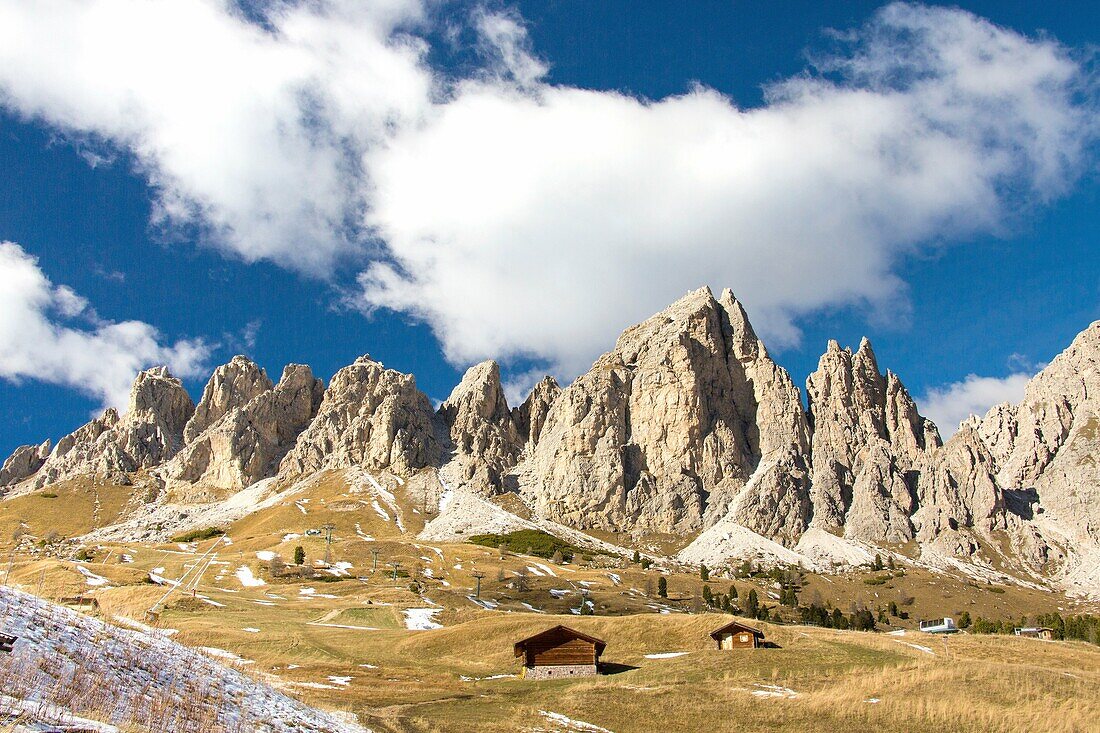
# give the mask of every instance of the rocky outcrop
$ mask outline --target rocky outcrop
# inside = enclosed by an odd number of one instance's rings
[[[996,479],[996,461],[973,425],[964,424],[960,429],[930,460],[919,484],[919,508],[912,518],[920,542],[932,542],[943,536],[956,537],[955,532],[971,529],[977,530],[980,534],[1006,528],[1005,501],[1003,493]],[[974,548],[972,543],[965,543],[951,549],[954,554],[968,554]]]
[[[524,402],[518,407],[513,409],[513,419],[522,438],[531,447],[536,446],[550,408],[562,391],[557,381],[551,376],[546,376],[536,384]]]
[[[769,466],[793,458],[806,464],[799,452],[808,446],[808,436],[796,389],[785,372],[772,363],[731,293],[718,302],[707,288],[688,294],[663,312],[623,332],[615,347],[552,402],[538,437],[520,474],[523,493],[540,513],[576,526],[621,531],[692,532],[733,510],[753,532],[762,525],[774,526],[777,514],[790,523],[789,534],[795,536],[809,519],[806,485],[796,480],[793,491],[749,481],[767,450]],[[774,470],[775,482],[790,482],[792,473]]]
[[[179,380],[171,375],[165,367],[157,367],[139,373],[132,386],[127,411],[121,418],[115,410],[109,408],[102,416],[61,439],[36,476],[35,483],[40,486],[83,474],[115,474],[131,472],[160,465],[172,458],[182,448],[184,427],[194,412],[194,404]]]
[[[503,473],[515,465],[522,450],[524,442],[509,410],[500,379],[499,365],[493,361],[486,361],[470,368],[445,402],[441,405],[438,413],[448,431],[455,464],[448,472],[452,479],[475,490],[490,493],[500,488]]]
[[[184,441],[189,444],[200,434],[231,411],[243,406],[259,395],[273,388],[272,382],[261,368],[245,356],[237,355],[230,362],[215,369],[205,388],[193,415],[184,428]]]
[[[814,526],[855,539],[903,543],[913,538],[913,529],[909,517],[915,506],[917,479],[931,452],[941,443],[933,423],[920,416],[909,393],[893,373],[881,374],[870,342],[864,338],[855,354],[831,341],[816,370],[806,381],[812,430],[812,491]]]
[[[329,468],[343,468],[361,465],[376,469],[388,468],[400,473],[407,473],[426,466],[438,465],[442,450],[434,432],[432,408],[428,398],[418,390],[413,376],[387,369],[367,355],[335,374],[325,392],[316,416],[280,464],[280,474],[298,475]]]
[[[324,387],[322,381],[314,378],[309,366],[291,364],[286,367],[278,384],[271,389],[261,390],[244,404],[231,408],[215,422],[193,438],[188,444],[162,471],[164,478],[223,489],[240,489],[275,473],[281,460],[293,446],[300,433],[309,425],[322,401]],[[226,393],[222,390],[209,388],[217,381],[212,378],[205,395]],[[264,380],[247,380],[246,385],[254,386]],[[223,405],[233,402],[233,398],[215,403]],[[221,385],[232,384],[223,379]],[[196,424],[194,418],[187,426]]]
[[[1041,514],[1043,523],[1053,524],[1071,539],[1095,544],[1100,542],[1100,440],[1100,324],[1098,320],[1077,336],[1070,346],[1029,382],[1022,402],[1016,406],[1000,405],[992,409],[975,428],[996,460],[998,467],[997,479],[1002,488],[1030,497],[1031,506],[1024,514]]]
[[[49,456],[51,443],[47,440],[39,445],[27,445],[18,447],[0,468],[0,487],[9,486],[20,482],[34,475],[41,467]]]

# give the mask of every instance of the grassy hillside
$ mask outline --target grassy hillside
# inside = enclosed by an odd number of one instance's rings
[[[1085,731],[1100,714],[1100,649],[1080,643],[1051,643],[1013,637],[957,635],[947,645],[913,631],[919,619],[948,615],[1001,619],[1095,612],[1095,606],[1037,588],[982,582],[909,565],[835,575],[794,574],[798,604],[814,603],[850,613],[858,608],[874,611],[879,634],[761,623],[774,648],[729,653],[712,650],[708,632],[732,616],[703,612],[700,570],[659,563],[648,569],[622,558],[572,549],[572,561],[543,535],[518,537],[515,542],[427,544],[414,539],[430,513],[427,504],[392,477],[378,476],[382,490],[328,472],[278,495],[266,508],[216,527],[225,537],[209,533],[206,515],[195,534],[170,542],[65,543],[49,533],[71,538],[116,520],[135,500],[132,488],[80,480],[49,488],[57,497],[30,495],[0,501],[0,573],[12,566],[8,582],[51,599],[85,594],[98,599],[100,618],[120,624],[146,620],[146,612],[162,599],[157,624],[177,631],[172,638],[237,661],[238,667],[316,705],[353,712],[378,731],[650,730],[930,731]],[[566,623],[606,639],[610,674],[596,679],[531,683],[518,678],[512,642],[556,623]],[[733,568],[711,568],[706,586],[715,595],[736,587],[741,604],[752,590],[774,617],[793,622],[799,611],[778,601],[785,589],[765,573],[740,578]],[[170,593],[164,579],[185,580],[211,547],[210,563],[194,585]],[[409,630],[410,618],[444,625],[436,630]],[[298,545],[307,556],[303,567],[292,564]],[[667,581],[668,598],[657,594],[660,577]],[[595,616],[575,614],[589,600]],[[332,546],[327,548],[325,525],[332,525]],[[328,549],[332,567],[317,566]],[[878,616],[893,603],[898,613]]]

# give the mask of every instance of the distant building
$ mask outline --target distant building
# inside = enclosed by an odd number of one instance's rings
[[[959,630],[952,618],[946,617],[942,619],[927,620],[919,622],[919,629],[921,632],[937,634],[948,634],[957,633]]]
[[[763,645],[764,635],[761,630],[736,621],[733,621],[711,632],[710,637],[715,640],[719,649],[757,648]]]
[[[1043,639],[1046,640],[1053,640],[1053,629],[1044,627],[1023,627],[1021,628],[1015,628],[1013,633],[1017,636]]]
[[[523,677],[531,679],[556,679],[566,677],[593,676],[598,674],[599,659],[607,645],[604,641],[562,625],[558,625],[514,644],[514,656],[523,658]]]
[[[0,633],[0,653],[12,653],[14,645],[17,640],[17,637],[10,635]]]

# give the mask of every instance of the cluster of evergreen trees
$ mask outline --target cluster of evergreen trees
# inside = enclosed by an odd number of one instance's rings
[[[800,623],[810,625],[849,630],[874,631],[876,627],[875,615],[869,610],[863,609],[857,610],[849,614],[845,614],[838,608],[834,608],[830,611],[825,607],[812,602],[809,606],[799,606]]]
[[[1036,616],[1032,622],[1026,617],[1015,620],[1011,619],[989,620],[979,617],[975,618],[970,629],[972,633],[991,634],[1013,634],[1016,628],[1034,626],[1050,628],[1056,640],[1080,640],[1100,646],[1100,616],[1086,614],[1084,615],[1063,617],[1056,612]]]

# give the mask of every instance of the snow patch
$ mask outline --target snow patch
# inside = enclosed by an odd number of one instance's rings
[[[252,570],[248,566],[242,565],[236,570],[235,575],[239,582],[245,587],[257,587],[266,585],[265,581],[254,576]]]
[[[429,630],[443,628],[443,626],[434,620],[435,616],[440,613],[441,609],[437,608],[410,608],[403,611],[406,628],[410,630]]]

